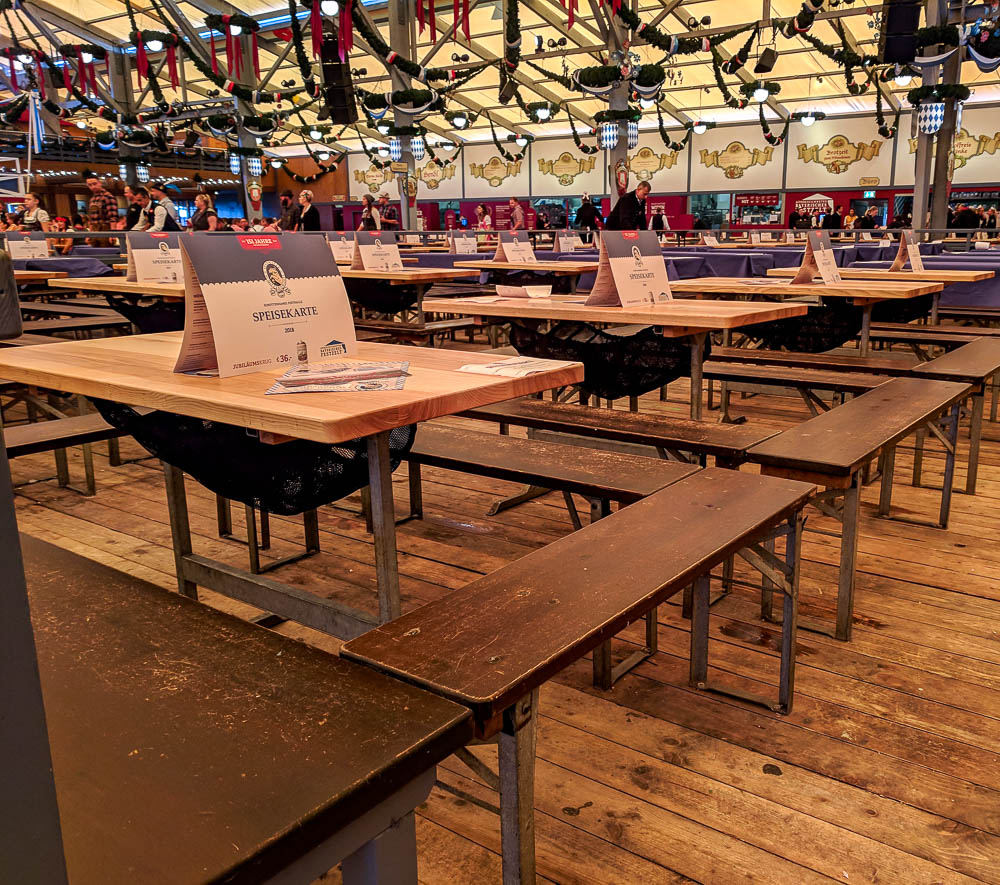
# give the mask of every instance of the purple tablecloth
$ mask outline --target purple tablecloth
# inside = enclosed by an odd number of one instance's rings
[[[71,255],[75,257],[117,256],[121,256],[125,246],[120,247],[116,246],[110,247],[96,247],[85,245],[77,245],[73,247]]]
[[[997,274],[993,278],[972,282],[960,282],[945,284],[941,297],[941,304],[949,306],[1000,306],[1000,252],[991,263],[986,261],[976,261],[974,267],[970,267],[970,262],[964,258],[954,258],[947,255],[925,257],[923,261],[925,268],[947,270],[992,270]],[[892,265],[888,260],[878,262],[857,262],[855,267],[887,269]]]
[[[16,270],[59,271],[67,273],[69,277],[85,277],[109,275],[114,273],[113,268],[96,258],[84,258],[65,257],[61,258],[33,259],[13,259],[13,265]]]

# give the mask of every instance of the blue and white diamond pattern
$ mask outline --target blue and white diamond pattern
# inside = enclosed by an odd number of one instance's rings
[[[945,106],[945,102],[921,102],[918,109],[918,119],[917,117],[918,128],[921,133],[930,135],[938,132],[943,124]]]

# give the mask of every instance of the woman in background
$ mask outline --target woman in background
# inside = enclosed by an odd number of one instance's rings
[[[485,204],[481,203],[476,206],[476,227],[481,230],[492,231],[492,220],[488,209]]]
[[[50,217],[46,210],[41,207],[37,194],[30,192],[25,195],[22,209],[15,217],[15,229],[23,231],[47,231],[50,227]]]
[[[74,245],[73,238],[67,237],[60,237],[56,238],[50,238],[46,241],[55,254],[64,255],[69,254],[72,250]],[[59,216],[52,220],[51,232],[63,233],[67,231],[67,218]]]
[[[381,230],[381,218],[373,197],[369,194],[365,194],[362,199],[363,201],[363,208],[358,231],[374,231]]]
[[[299,201],[302,208],[298,225],[296,229],[300,231],[318,231],[321,229],[320,224],[320,218],[318,210],[313,204],[314,195],[312,191],[305,189],[300,192],[299,197]]]
[[[195,196],[196,212],[190,217],[189,226],[190,231],[214,231],[218,229],[218,216],[212,205],[210,195],[200,193]]]

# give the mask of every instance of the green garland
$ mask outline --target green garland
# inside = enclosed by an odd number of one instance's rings
[[[959,46],[960,40],[959,29],[954,25],[943,25],[920,28],[916,33],[916,43],[918,51],[939,44],[947,48]]]
[[[362,149],[373,166],[380,170],[384,170],[392,165],[392,160],[383,161],[369,149],[359,128],[355,127]]]
[[[519,154],[514,154],[510,152],[502,145],[497,136],[495,128],[492,119],[489,114],[484,112],[484,114],[489,122],[493,142],[502,158],[509,162],[517,163],[521,161],[527,152],[528,148],[533,140],[532,136],[525,136],[529,141],[522,149]]]
[[[739,110],[744,108],[748,105],[748,101],[738,97],[733,94],[723,80],[722,71],[722,61],[721,56],[713,46],[711,50],[712,58],[712,65],[717,87],[721,94],[726,105],[731,108]]]
[[[929,100],[936,101],[945,101],[949,99],[961,102],[967,101],[971,94],[969,87],[961,84],[940,84],[936,85],[925,85],[910,90],[907,94],[907,101],[916,108],[921,102]]]
[[[791,120],[791,116],[785,119],[783,128],[779,136],[774,135],[765,117],[763,109],[763,103],[759,107],[759,118],[762,131],[764,138],[770,145],[777,146],[783,143],[788,133]]]
[[[521,43],[522,37],[521,32],[519,10],[519,0],[505,0],[505,10],[506,14],[504,40],[504,65],[508,73],[514,71],[518,66],[521,56]]]
[[[524,102],[519,89],[515,94],[515,100],[522,111],[532,122],[544,122],[538,119],[537,112],[547,107],[549,111],[549,119],[554,118],[560,109],[560,104],[551,102],[544,100],[527,103]]]
[[[693,124],[689,123],[685,123],[686,133],[682,141],[678,142],[673,140],[667,132],[664,123],[661,108],[657,105],[657,113],[658,129],[662,142],[669,150],[680,151],[684,149],[690,142],[693,135]],[[704,122],[705,128],[715,128],[715,123]]]
[[[530,59],[526,58],[522,61],[539,73],[557,83],[569,91],[580,92],[582,91],[579,85],[570,77],[550,71],[538,65]]]
[[[102,46],[96,44],[84,43],[79,44],[61,44],[56,48],[62,56],[78,57],[79,53],[84,52],[88,53],[96,60],[104,61],[107,57],[107,50]]]
[[[261,27],[257,20],[249,16],[242,13],[234,13],[228,16],[229,17],[219,14],[210,14],[205,17],[205,24],[209,27],[221,33],[226,33],[227,28],[233,26],[237,26],[247,33],[259,32]]]
[[[599,65],[582,68],[575,72],[575,78],[581,86],[600,89],[619,83],[623,78],[621,68],[615,65]]]
[[[740,93],[748,99],[753,98],[755,92],[760,88],[766,89],[771,97],[780,93],[781,89],[780,83],[773,81],[762,81],[756,80],[748,83],[742,83],[739,88]]]
[[[365,108],[372,111],[390,108],[399,108],[405,112],[404,105],[415,106],[432,105],[428,110],[440,110],[434,105],[443,105],[439,96],[434,90],[426,89],[408,89],[393,91],[388,98],[385,93],[376,93],[358,90],[362,95],[362,103]]]
[[[755,28],[750,34],[744,44],[737,52],[724,62],[722,66],[724,71],[730,75],[734,74],[746,64],[749,59],[750,52],[754,41],[759,36],[759,29]]]
[[[651,64],[643,64],[634,72],[633,83],[639,86],[647,89],[656,86],[662,86],[666,79],[666,73],[663,65]]]
[[[573,117],[567,107],[567,113],[569,120],[573,141],[579,151],[586,155],[591,155],[596,154],[601,150],[597,145],[584,145],[576,129]]]
[[[311,65],[305,49],[303,33],[297,14],[297,8],[295,0],[288,0],[288,8],[290,20],[290,26],[293,36],[293,48],[295,52],[297,65],[304,84],[314,79]]]
[[[621,110],[614,110],[610,109],[597,112],[594,116],[594,120],[598,123],[619,122],[638,122],[642,117],[641,111],[632,107]]]
[[[892,126],[888,125],[885,118],[884,111],[882,90],[877,88],[875,96],[875,105],[877,129],[879,135],[886,139],[894,139],[899,129],[900,110],[897,110],[894,122]]]

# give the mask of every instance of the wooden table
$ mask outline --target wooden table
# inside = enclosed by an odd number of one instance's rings
[[[548,299],[500,299],[486,303],[473,299],[430,300],[424,303],[427,310],[481,317],[500,317],[511,320],[561,320],[619,324],[639,324],[658,327],[666,337],[687,338],[691,355],[691,418],[698,420],[702,414],[702,370],[706,339],[709,332],[804,315],[809,307],[804,304],[783,303],[761,304],[705,300],[673,300],[663,304],[628,307],[587,307],[581,299],[557,298]]]
[[[940,282],[944,284],[963,282],[974,282],[993,278],[996,272],[989,270],[968,270],[926,269],[920,271],[879,269],[873,268],[839,268],[841,279],[850,280],[894,281],[908,282],[921,281]],[[766,273],[770,277],[794,277],[798,270],[797,268],[772,268]],[[932,324],[938,324],[938,298],[934,298],[930,319]]]
[[[14,269],[14,277],[16,283],[36,282],[42,282],[64,278],[68,276],[67,272],[63,271],[37,270],[20,270]]]
[[[223,379],[173,373],[182,334],[177,332],[60,343],[45,347],[0,349],[0,377],[21,382],[224,423],[257,431],[262,441],[280,443],[293,438],[331,444],[362,438],[367,442],[380,622],[399,616],[400,606],[388,433],[394,428],[581,381],[584,367],[577,363],[552,363],[552,369],[518,379],[457,372],[460,365],[492,362],[494,355],[369,343],[358,344],[359,360],[408,360],[410,375],[403,390],[266,396],[265,392],[281,371],[254,373]],[[374,626],[371,617],[347,607],[192,554],[182,471],[164,464],[180,592],[195,598],[199,584],[340,637],[354,636]]]
[[[937,304],[943,287],[943,283],[917,280],[911,282],[848,280],[836,285],[828,285],[821,282],[790,285],[792,281],[761,278],[704,277],[670,282],[673,294],[685,294],[697,296],[733,296],[744,297],[765,296],[784,302],[790,299],[807,297],[842,298],[861,308],[863,313],[859,352],[861,356],[868,356],[872,306],[878,302],[913,298],[928,294],[933,295],[932,313],[936,313]]]

